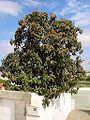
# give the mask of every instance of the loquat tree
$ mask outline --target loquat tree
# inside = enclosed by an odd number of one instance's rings
[[[19,26],[16,31],[15,34],[15,39],[13,40],[11,39],[9,44],[14,45],[14,52],[7,55],[5,59],[2,60],[2,64],[0,67],[0,71],[2,72],[2,76],[8,78],[8,81],[6,81],[6,87],[10,88],[10,90],[25,91],[34,92],[40,95],[44,96],[43,101],[43,106],[45,107],[49,105],[50,99],[59,97],[61,92],[68,92],[72,93],[77,91],[78,90],[74,88],[79,81],[83,79],[84,73],[85,73],[82,66],[81,65],[82,61],[80,55],[83,52],[81,42],[78,41],[77,36],[77,35],[82,33],[82,30],[74,25],[71,20],[63,19],[58,20],[56,19],[56,15],[53,14],[49,15],[47,13],[43,12],[34,11],[25,16],[23,19],[19,20]]]

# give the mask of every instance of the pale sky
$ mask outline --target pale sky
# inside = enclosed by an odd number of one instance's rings
[[[18,20],[22,19],[26,14],[30,13],[38,7],[39,11],[41,12],[43,11],[49,13],[47,14],[54,13],[57,15],[57,19],[63,18],[70,19],[74,22],[76,26],[78,26],[83,30],[83,34],[82,35],[78,35],[78,40],[81,41],[83,48],[84,52],[82,56],[82,58],[84,61],[83,65],[84,69],[90,71],[90,66],[88,62],[90,62],[90,0],[0,0],[0,65],[1,63],[1,59],[2,59],[9,53],[13,51],[13,46],[12,48],[9,44],[10,39],[13,38],[14,38],[14,33],[19,25],[18,24]]]

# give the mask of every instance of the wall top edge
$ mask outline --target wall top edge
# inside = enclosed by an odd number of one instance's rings
[[[31,94],[27,92],[19,91],[12,91],[4,90],[0,90],[0,99],[7,99],[20,100],[24,101],[28,104],[32,103],[31,102]]]

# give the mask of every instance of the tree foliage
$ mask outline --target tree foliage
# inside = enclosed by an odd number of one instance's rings
[[[81,65],[82,61],[80,57],[81,52],[82,54],[82,49],[81,42],[78,42],[77,37],[78,33],[82,34],[82,30],[74,25],[71,20],[63,19],[58,20],[56,19],[56,15],[53,14],[49,15],[47,13],[43,12],[34,11],[25,16],[23,19],[19,20],[19,26],[16,31],[15,34],[15,38],[13,41],[11,38],[10,44],[15,46],[14,47],[14,53],[9,53],[6,57],[6,58],[2,60],[2,64],[0,68],[3,77],[7,77],[9,79],[8,83],[9,87],[11,90],[26,91],[34,92],[40,95],[44,96],[43,102],[43,106],[49,105],[50,98],[51,99],[60,95],[60,93],[65,92],[77,92],[74,88],[78,81],[82,80],[83,78],[84,73],[85,73],[82,66]]]

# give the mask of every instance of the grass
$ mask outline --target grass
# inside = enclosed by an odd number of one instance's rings
[[[76,85],[79,87],[90,87],[90,81],[88,80],[84,80],[86,81],[81,81]]]
[[[78,87],[90,87],[90,84],[78,84]]]

